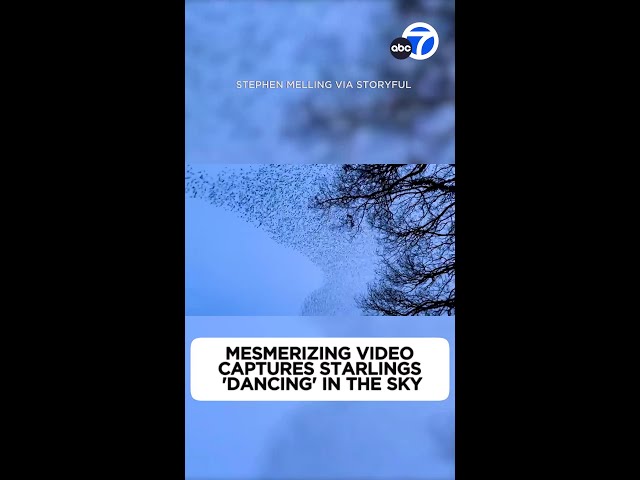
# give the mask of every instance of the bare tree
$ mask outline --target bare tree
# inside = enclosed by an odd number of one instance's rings
[[[368,286],[368,293],[357,300],[364,312],[386,315],[453,315],[455,311],[455,166],[448,164],[435,165],[425,164],[346,164],[333,180],[322,186],[311,207],[321,210],[337,219],[341,228],[351,229],[356,235],[366,222],[380,234],[380,266],[377,272],[377,280]]]

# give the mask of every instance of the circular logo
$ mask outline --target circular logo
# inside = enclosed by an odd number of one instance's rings
[[[412,50],[412,46],[410,41],[403,37],[398,37],[391,42],[390,49],[392,55],[397,59],[404,59],[408,58],[411,54]]]
[[[423,60],[432,56],[437,50],[439,42],[438,35],[435,29],[429,24],[422,22],[417,22],[408,26],[401,36],[406,39],[411,43],[412,49],[411,58],[417,60]]]

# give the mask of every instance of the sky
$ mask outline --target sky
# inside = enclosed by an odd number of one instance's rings
[[[353,315],[362,314],[356,303],[356,297],[366,292],[368,282],[374,280],[377,257],[375,237],[367,228],[353,239],[344,231],[331,228],[329,222],[307,207],[322,180],[331,177],[339,167],[334,165],[259,165],[188,165],[185,186],[186,198],[186,314],[191,315]]]
[[[320,268],[300,253],[277,243],[266,232],[242,220],[234,213],[207,203],[202,199],[187,198],[185,216],[186,315],[299,315],[305,298],[314,290],[321,286],[323,274]]]

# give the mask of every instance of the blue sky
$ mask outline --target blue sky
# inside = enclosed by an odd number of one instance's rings
[[[346,231],[332,229],[326,220],[307,207],[321,180],[339,167],[332,165],[198,165],[187,168],[185,252],[186,270],[186,315],[349,315],[362,313],[356,304],[356,296],[365,292],[369,281],[373,280],[376,259],[376,244],[372,232],[367,229],[352,239]]]
[[[322,285],[322,270],[300,253],[275,242],[266,232],[242,220],[234,213],[207,203],[202,199],[187,198],[185,215],[186,315],[299,315],[304,298]]]

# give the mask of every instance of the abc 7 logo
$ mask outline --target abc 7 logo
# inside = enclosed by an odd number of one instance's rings
[[[417,60],[424,60],[434,55],[438,47],[439,41],[438,35],[435,29],[429,24],[422,22],[415,22],[407,27],[404,31],[401,37],[394,39],[390,46],[390,50],[393,56],[398,59],[402,59],[411,58]],[[410,37],[413,41],[409,40]]]
[[[398,37],[391,42],[390,48],[391,54],[397,59],[406,59],[411,55],[412,51],[412,47],[411,42],[407,39],[402,37]]]

